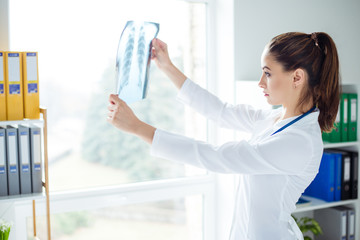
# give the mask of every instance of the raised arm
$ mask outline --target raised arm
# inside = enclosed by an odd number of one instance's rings
[[[285,133],[281,133],[256,144],[250,144],[246,141],[230,142],[220,146],[214,146],[205,142],[199,141],[183,136],[156,129],[151,148],[151,155],[179,162],[188,164],[215,172],[223,173],[238,174],[279,174],[292,175],[303,174],[303,171],[311,164],[317,164],[320,162],[311,163],[314,150],[310,136],[304,132],[299,130],[289,130]],[[320,161],[321,155],[318,156]]]
[[[155,62],[159,68],[161,70],[166,74],[178,89],[180,89],[187,78],[179,69],[174,66],[169,57],[167,46],[167,44],[158,39],[153,39],[152,44],[153,49],[152,50],[152,58]]]
[[[199,113],[212,120],[220,126],[226,128],[235,129],[248,132],[252,131],[255,122],[265,117],[270,112],[268,111],[257,110],[248,105],[240,105],[234,106],[230,104],[224,103],[214,95],[205,89],[202,88],[189,79],[178,69],[174,66],[169,57],[167,46],[165,43],[158,39],[154,39],[152,42],[153,49],[152,50],[152,58],[160,69],[167,75],[179,90],[178,99],[181,102],[189,106]]]

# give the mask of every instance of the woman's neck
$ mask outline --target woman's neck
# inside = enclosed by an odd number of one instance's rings
[[[278,122],[286,119],[289,118],[301,115],[308,111],[314,106],[312,102],[307,104],[306,104],[303,109],[300,110],[300,108],[288,106],[283,105],[283,109],[282,114],[278,120],[275,122]]]

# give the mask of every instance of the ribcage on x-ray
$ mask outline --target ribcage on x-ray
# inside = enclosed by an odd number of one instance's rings
[[[138,85],[140,89],[142,85],[142,70],[143,72],[144,65],[143,65],[145,61],[144,61],[146,56],[145,55],[145,34],[143,26],[141,26],[139,35],[138,44],[137,54],[139,71],[139,78]]]
[[[135,27],[133,26],[130,31],[126,45],[122,63],[121,71],[122,75],[122,81],[120,85],[120,91],[123,90],[121,89],[127,85],[128,85],[129,81],[130,72],[132,61],[132,59],[134,47],[135,38],[134,40],[135,34]]]
[[[119,43],[116,61],[116,66],[117,92],[120,98],[122,98],[125,102],[130,103],[145,98],[147,92],[148,82],[148,77],[150,62],[150,52],[151,42],[154,37],[156,37],[160,26],[157,23],[128,21],[121,35]]]

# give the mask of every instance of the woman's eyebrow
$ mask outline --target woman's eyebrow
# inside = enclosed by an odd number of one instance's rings
[[[262,68],[264,70],[266,68],[270,70],[271,72],[271,69],[269,67],[265,66]]]

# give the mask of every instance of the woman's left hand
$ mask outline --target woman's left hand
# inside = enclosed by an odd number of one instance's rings
[[[108,107],[109,112],[108,113],[107,121],[114,126],[121,130],[135,135],[139,137],[151,145],[152,143],[156,129],[156,128],[139,120],[127,104],[122,100],[115,94],[110,94],[109,101],[110,103]]]
[[[135,133],[137,128],[141,125],[141,122],[136,116],[127,104],[122,100],[115,94],[111,94],[110,93],[108,111],[109,109],[107,120],[108,122],[120,130],[134,134]]]

